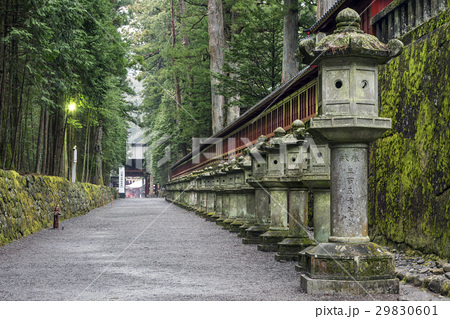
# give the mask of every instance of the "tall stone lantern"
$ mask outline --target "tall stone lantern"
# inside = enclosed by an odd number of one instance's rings
[[[391,40],[386,46],[375,37],[364,33],[360,29],[360,18],[356,11],[348,8],[341,11],[336,18],[337,30],[316,44],[312,39],[301,41],[300,51],[303,56],[303,63],[313,63],[319,65],[319,116],[311,120],[309,132],[328,141],[331,151],[330,173],[331,187],[330,235],[328,243],[321,243],[305,253],[305,273],[301,277],[301,287],[309,293],[325,293],[334,292],[358,294],[373,293],[398,293],[399,284],[394,275],[394,257],[378,245],[369,241],[367,212],[368,196],[368,165],[367,152],[369,144],[377,139],[387,130],[391,128],[391,118],[378,118],[378,65],[399,54],[403,46],[399,40]]]

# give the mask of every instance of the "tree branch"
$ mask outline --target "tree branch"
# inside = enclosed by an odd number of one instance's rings
[[[143,56],[144,60],[145,60],[154,56],[160,53],[159,49],[158,51],[154,51],[154,52],[144,55]]]
[[[186,33],[187,33],[194,29],[194,27],[204,19],[207,15],[208,14],[204,15],[198,20],[198,21],[194,23],[191,27]]]

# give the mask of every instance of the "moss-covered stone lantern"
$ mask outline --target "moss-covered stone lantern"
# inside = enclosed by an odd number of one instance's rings
[[[219,163],[215,169],[213,173],[214,179],[213,187],[213,191],[215,195],[214,209],[214,213],[210,216],[208,220],[211,221],[215,222],[221,217],[222,213],[222,196],[221,179],[224,174],[222,171],[223,167],[223,164]]]
[[[284,148],[284,140],[286,133],[282,126],[274,130],[274,135],[270,140],[266,149],[267,155],[266,175],[261,180],[261,184],[268,189],[270,197],[270,224],[269,228],[264,234],[260,235],[260,244],[257,245],[259,251],[278,251],[278,243],[282,241],[287,236],[289,231],[288,222],[288,187],[280,181],[285,175],[285,171],[286,164]]]
[[[261,181],[264,177],[266,173],[267,159],[267,139],[263,134],[258,138],[257,142],[253,148],[249,150],[252,170],[251,175],[246,177],[246,182],[254,188],[254,201],[255,205],[254,210],[254,221],[252,226],[248,227],[245,231],[245,238],[243,238],[243,244],[260,244],[260,235],[264,233],[268,230],[270,221],[269,198],[268,190],[261,184]]]
[[[220,185],[221,201],[222,208],[220,216],[216,221],[216,225],[223,226],[225,221],[228,217],[230,201],[230,198],[228,190],[228,173],[229,163],[225,161],[220,169],[219,177],[220,177],[219,181]]]
[[[391,128],[391,119],[378,117],[378,65],[385,62],[400,53],[403,45],[399,40],[391,40],[387,45],[382,43],[374,36],[363,33],[360,29],[360,16],[353,10],[348,8],[341,11],[336,18],[337,30],[332,34],[324,38],[315,45],[310,39],[300,43],[300,51],[304,58],[302,62],[319,64],[319,116],[311,120],[309,132],[328,141],[331,151],[330,173],[331,171],[331,232],[328,243],[321,243],[305,253],[306,271],[301,277],[301,287],[309,293],[327,293],[334,292],[359,294],[374,293],[398,293],[399,283],[394,274],[394,257],[380,246],[370,242],[368,234],[367,207],[368,201],[367,152],[369,144],[377,139],[387,130]]]
[[[308,162],[307,145],[305,137],[305,125],[301,120],[297,119],[292,124],[292,133],[286,135],[283,140],[283,152],[286,170],[285,176],[280,179],[280,183],[288,188],[288,202],[287,200],[288,226],[289,229],[287,237],[278,243],[278,251],[274,258],[279,261],[285,260],[290,261],[296,261],[299,252],[313,243],[307,232],[308,222],[308,190],[306,186],[303,182],[303,176],[309,166]]]

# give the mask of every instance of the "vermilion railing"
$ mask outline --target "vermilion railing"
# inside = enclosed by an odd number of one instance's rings
[[[217,145],[212,145],[208,147],[200,154],[200,158],[195,161],[191,159],[172,169],[172,178],[183,175],[211,164],[222,159],[227,159],[241,154],[243,149],[247,147],[242,139],[247,139],[251,144],[255,144],[259,136],[264,135],[268,138],[273,137],[273,132],[277,127],[282,127],[287,131],[291,129],[292,122],[299,119],[305,122],[316,115],[317,111],[317,78],[302,87],[281,101],[261,113],[256,117],[251,119],[246,123],[233,132],[222,138],[222,150],[217,151],[218,155],[212,158],[208,158],[204,154],[207,152],[214,152]],[[235,141],[233,148],[233,140]]]

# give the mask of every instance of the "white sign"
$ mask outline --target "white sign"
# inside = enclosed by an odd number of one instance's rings
[[[119,168],[119,193],[125,193],[125,167],[123,166]]]

